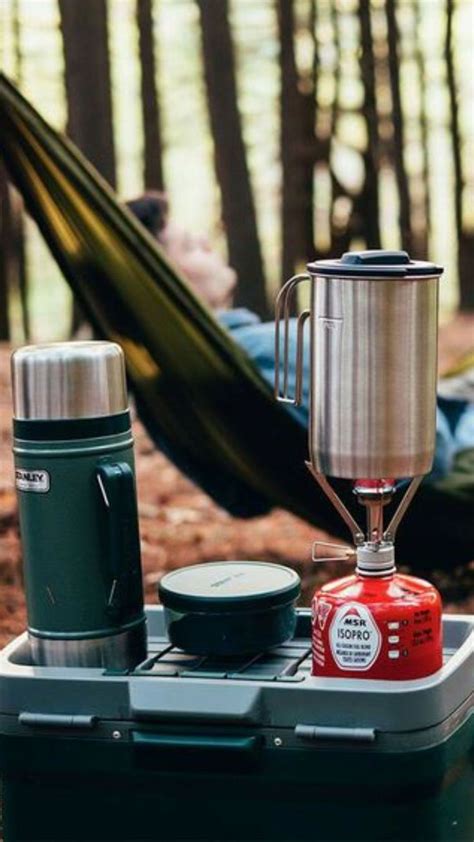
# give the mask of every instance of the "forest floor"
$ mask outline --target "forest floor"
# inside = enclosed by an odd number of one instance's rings
[[[209,499],[201,490],[184,477],[151,443],[140,423],[137,419],[134,423],[144,584],[147,602],[157,602],[156,586],[161,576],[168,570],[199,562],[223,559],[261,559],[288,564],[298,571],[303,581],[302,604],[308,604],[316,587],[336,576],[348,574],[347,565],[337,563],[316,567],[310,560],[310,548],[314,539],[331,540],[330,536],[318,530],[285,511],[275,510],[266,516],[247,521],[233,518]],[[4,344],[0,349],[0,647],[24,629],[26,622],[25,603],[22,584],[21,551],[19,539],[11,453],[11,407],[9,365],[10,348]],[[448,612],[474,613],[474,561],[468,566],[434,578],[444,597],[444,609]],[[444,372],[466,352],[472,349],[474,342],[474,317],[458,317],[441,330],[440,351],[440,371]]]

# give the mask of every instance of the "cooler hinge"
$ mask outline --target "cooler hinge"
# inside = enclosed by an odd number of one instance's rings
[[[49,714],[30,712],[21,712],[18,717],[19,724],[31,727],[81,729],[90,729],[94,727],[98,717],[91,715],[65,714]]]
[[[376,733],[374,728],[351,728],[298,724],[295,728],[295,736],[301,739],[310,741],[329,740],[367,742],[374,742],[376,738]]]

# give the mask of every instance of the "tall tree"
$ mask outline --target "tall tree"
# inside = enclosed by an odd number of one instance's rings
[[[68,134],[111,186],[116,187],[116,174],[112,108],[110,65],[108,43],[107,8],[106,0],[59,0],[65,67],[65,79],[68,111],[67,130]]]
[[[196,0],[200,14],[203,55],[209,115],[214,142],[214,156],[216,172],[221,194],[223,219],[226,231],[230,263],[238,273],[237,304],[244,304],[264,317],[268,314],[262,256],[257,230],[256,214],[243,138],[240,114],[238,109],[234,53],[228,17],[228,0]]]
[[[474,282],[472,276],[472,269],[474,265],[474,233],[465,231],[463,224],[463,195],[465,188],[465,181],[462,165],[462,140],[459,115],[459,108],[453,52],[453,22],[454,4],[453,0],[446,0],[446,22],[445,55],[448,91],[450,107],[450,124],[454,173],[454,188],[455,216],[458,244],[458,270],[460,297],[460,310],[474,310]]]
[[[3,163],[0,162],[0,341],[9,341],[10,337],[9,307],[10,291],[11,244],[11,213],[10,192],[5,169]]]
[[[108,44],[107,0],[59,0],[59,4],[65,68],[65,80],[67,100],[67,133],[87,158],[112,187],[116,188],[116,166],[113,127],[110,62]],[[81,307],[74,300],[72,309],[71,334],[75,333],[82,321]]]
[[[360,216],[357,212],[359,197],[349,197],[347,191],[337,177],[334,171],[334,167],[330,165],[332,203],[330,215],[330,227],[331,237],[330,254],[336,256],[348,250],[352,237],[358,233],[363,236],[363,232],[356,230],[361,221]],[[331,137],[337,140],[338,124],[339,116],[342,110],[341,99],[341,92],[343,57],[340,33],[340,24],[341,12],[337,4],[337,0],[331,0],[330,8],[331,26],[333,35],[334,59],[334,90],[331,119]],[[350,209],[346,216],[345,223],[341,224],[335,212],[336,202],[342,197],[348,200]]]
[[[155,46],[153,34],[153,0],[137,0],[136,15],[139,37],[139,47],[141,78],[141,98],[144,140],[144,183],[145,189],[162,189],[164,185],[162,162],[161,122],[156,81],[156,65]]]
[[[14,251],[16,262],[16,274],[24,340],[28,342],[31,332],[28,293],[28,278],[25,248],[25,233],[23,200],[19,193],[12,187],[12,199],[11,203],[12,217],[12,236],[14,243]],[[15,62],[14,78],[17,85],[21,90],[23,78],[22,70],[21,29],[20,7],[19,0],[13,0],[12,9],[13,33],[13,42]]]
[[[419,96],[420,100],[419,124],[420,128],[420,143],[422,154],[421,178],[423,222],[417,235],[416,242],[416,256],[422,259],[427,259],[429,251],[429,243],[431,228],[431,205],[429,171],[429,131],[426,101],[426,89],[427,85],[425,64],[425,60],[422,45],[422,23],[421,8],[418,0],[413,0],[414,30],[415,45],[414,50],[414,55],[418,71]]]
[[[410,199],[408,176],[406,171],[404,159],[404,117],[401,99],[399,63],[400,65],[399,47],[400,41],[396,15],[395,0],[385,0],[385,6],[387,25],[388,47],[388,59],[391,99],[392,101],[393,154],[396,180],[399,199],[399,222],[402,246],[410,254],[413,250]]]
[[[297,69],[294,46],[294,11],[293,0],[276,0],[280,50],[280,151],[282,167],[282,210],[281,214],[282,270],[282,283],[294,273],[298,263],[310,259],[314,254],[313,219],[313,186],[316,155],[315,120],[316,112],[315,85],[314,76],[303,84]],[[315,3],[310,18],[310,30],[314,40],[315,18]]]
[[[362,110],[366,128],[367,138],[367,148],[364,156],[365,176],[360,204],[361,214],[364,221],[364,231],[367,248],[381,248],[379,212],[379,196],[378,192],[379,172],[379,143],[378,116],[376,100],[376,81],[370,9],[370,0],[359,0],[359,17],[361,33],[361,45],[360,62],[361,76],[364,89],[364,97]]]

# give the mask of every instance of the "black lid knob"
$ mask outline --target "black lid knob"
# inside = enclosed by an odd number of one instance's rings
[[[340,262],[343,264],[369,266],[375,265],[390,266],[406,265],[410,264],[410,257],[406,251],[372,250],[366,250],[364,251],[353,251],[344,253]]]

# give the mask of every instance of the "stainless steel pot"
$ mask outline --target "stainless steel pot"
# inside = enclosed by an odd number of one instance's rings
[[[310,352],[311,356],[309,449],[312,469],[319,474],[348,478],[410,477],[425,474],[431,469],[435,446],[438,298],[439,279],[443,269],[431,263],[411,260],[406,252],[366,251],[345,253],[340,260],[322,260],[308,265],[308,274],[296,276],[283,287],[277,299],[276,314],[276,393],[280,400],[298,405],[301,401],[304,386],[302,368],[304,323],[310,321]],[[311,308],[302,312],[298,320],[298,330],[295,396],[289,397],[289,300],[294,289],[303,280],[311,282]],[[283,317],[283,387],[280,391],[280,321]]]

